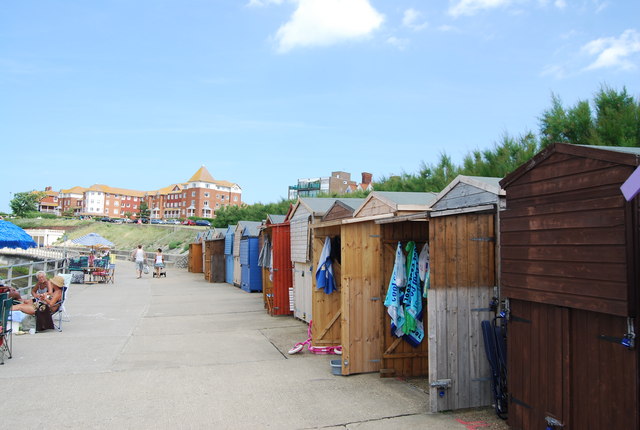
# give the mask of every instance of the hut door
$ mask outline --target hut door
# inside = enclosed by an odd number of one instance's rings
[[[342,254],[342,304],[341,337],[343,349],[342,375],[367,372],[376,372],[380,370],[382,355],[382,325],[384,309],[383,302],[382,258],[381,227],[371,222],[355,224],[344,229],[341,246]]]
[[[511,318],[509,322],[508,359],[509,416],[508,423],[512,428],[535,429],[548,427],[547,418],[568,427],[565,417],[568,406],[563,403],[563,398],[568,402],[569,352],[569,309],[531,302],[511,300]]]

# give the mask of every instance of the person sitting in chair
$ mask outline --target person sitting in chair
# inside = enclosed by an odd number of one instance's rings
[[[62,288],[64,285],[64,278],[58,275],[51,279],[48,283],[52,290],[53,291],[40,294],[36,297],[34,294],[34,300],[31,300],[12,306],[11,310],[13,311],[17,310],[30,315],[35,315],[36,310],[40,305],[44,304],[48,306],[52,313],[56,312],[59,308],[62,297]]]
[[[165,266],[164,262],[164,258],[162,252],[162,251],[159,247],[155,256],[154,266],[155,268],[155,277],[160,278],[161,274],[162,273]]]
[[[36,275],[36,284],[32,287],[31,293],[32,299],[26,299],[22,302],[32,305],[37,301],[42,299],[48,294],[53,294],[54,289],[49,280],[48,280],[44,271],[37,271],[35,277]]]

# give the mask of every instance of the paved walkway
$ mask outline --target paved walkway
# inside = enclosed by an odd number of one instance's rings
[[[5,412],[0,420],[0,429],[52,428],[221,429],[267,428],[282,429],[330,428],[367,429],[451,429],[480,428],[462,425],[455,419],[471,420],[460,414],[426,414],[427,395],[417,387],[397,379],[381,379],[377,373],[345,377],[332,375],[329,363],[331,356],[312,355],[308,351],[290,357],[286,352],[295,342],[306,339],[306,324],[289,317],[269,317],[263,309],[261,294],[250,294],[227,284],[208,284],[201,274],[192,274],[180,269],[169,269],[167,278],[153,279],[150,274],[136,280],[132,262],[118,262],[115,285],[71,285],[67,304],[72,321],[63,323],[63,331],[14,336],[14,358],[0,366],[0,382]],[[491,414],[486,412],[481,419],[490,421]]]

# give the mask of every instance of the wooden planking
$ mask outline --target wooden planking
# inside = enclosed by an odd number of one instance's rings
[[[309,238],[310,234],[309,229],[309,216],[307,215],[306,217],[295,219],[290,222],[290,232],[291,254],[291,258],[293,262],[306,263],[309,259]]]
[[[328,221],[336,220],[351,217],[354,210],[341,205],[338,203],[333,205],[327,213],[323,216],[322,220],[323,222]]]
[[[358,218],[370,216],[377,215],[392,213],[395,209],[387,204],[383,202],[374,196],[368,200],[362,208],[360,208],[357,216]]]
[[[639,427],[638,415],[639,403],[637,387],[638,371],[638,352],[629,350],[618,343],[602,339],[602,335],[618,337],[627,330],[625,318],[599,313],[516,300],[512,300],[508,338],[508,378],[511,397],[508,422],[511,428],[522,429],[545,428],[545,416],[551,416],[562,422],[567,429],[606,428],[630,429]]]
[[[341,335],[343,350],[343,374],[348,374],[379,371],[381,362],[382,342],[381,316],[383,311],[381,261],[382,251],[380,235],[381,227],[373,222],[364,222],[359,224],[343,225],[341,238],[342,248],[342,304]]]
[[[189,250],[188,271],[194,273],[203,273],[203,252],[201,243],[193,243],[189,245]]]
[[[234,270],[233,271],[233,282],[235,286],[240,287],[241,283],[241,277],[242,273],[239,254],[238,256],[233,257]]]
[[[472,185],[461,182],[454,187],[443,197],[433,205],[432,210],[436,211],[483,205],[488,204],[497,204],[499,198],[496,194],[483,190]]]
[[[332,264],[337,290],[328,296],[322,289],[317,289],[315,275],[313,279],[312,308],[313,321],[312,330],[312,337],[313,345],[341,345],[341,279],[342,275],[341,264],[336,260]],[[332,237],[340,235],[340,225],[324,228],[316,228],[314,232],[313,247],[313,254],[316,259],[320,257],[324,243],[325,237]],[[314,267],[318,267],[318,261],[315,261]]]
[[[289,293],[293,286],[293,277],[291,257],[290,238],[290,226],[287,222],[286,224],[273,225],[271,228],[272,234],[273,258],[272,262],[273,268],[273,302],[272,315],[288,315],[292,314]]]
[[[224,240],[218,240],[205,241],[205,279],[213,283],[220,283],[225,281],[225,267],[224,244]]]
[[[308,323],[311,321],[312,317],[312,298],[311,300],[313,272],[311,271],[312,263],[303,263],[295,262],[293,269],[294,312],[294,316]]]
[[[494,237],[494,214],[470,214],[434,218],[430,220],[430,242],[432,277],[432,287],[428,295],[429,381],[452,379],[452,385],[441,398],[436,388],[430,389],[430,408],[431,412],[489,405],[491,401],[489,376],[490,370],[485,355],[480,322],[489,318],[488,305],[495,284],[495,242],[488,240],[471,240]]]
[[[423,300],[423,322],[425,329],[425,339],[416,349],[403,340],[399,340],[390,331],[391,320],[385,308],[381,319],[383,330],[383,348],[381,376],[386,377],[405,377],[426,376],[428,372],[428,332],[427,303]],[[382,225],[383,249],[382,271],[383,282],[382,301],[384,299],[392,273],[395,260],[395,253],[398,240],[404,245],[411,240],[417,243],[417,253],[421,250],[429,235],[429,224],[424,222],[412,222],[408,221]]]

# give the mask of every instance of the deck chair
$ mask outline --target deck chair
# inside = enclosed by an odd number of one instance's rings
[[[115,264],[109,264],[104,270],[100,271],[94,273],[94,277],[99,277],[100,281],[106,283],[110,283],[108,282],[114,283]]]
[[[4,360],[5,354],[10,360],[12,357],[12,331],[9,325],[9,317],[13,303],[13,299],[9,298],[7,293],[2,293],[0,296],[0,365],[4,365]]]
[[[68,322],[70,321],[70,317],[66,310],[65,305],[65,301],[68,295],[68,289],[71,283],[72,278],[72,274],[60,274],[64,279],[64,285],[62,288],[62,298],[56,303],[60,305],[56,311],[52,313],[52,317],[54,324],[55,329],[62,332],[62,321]]]

